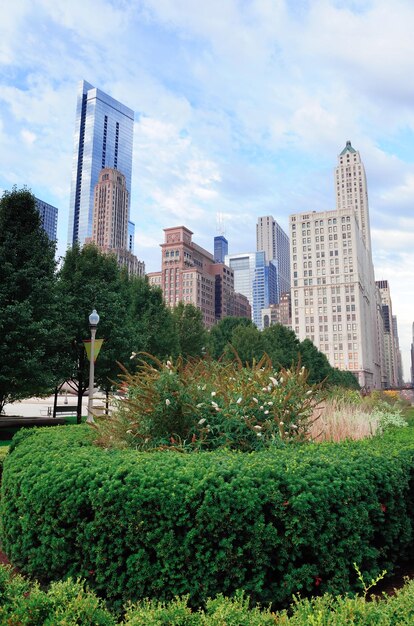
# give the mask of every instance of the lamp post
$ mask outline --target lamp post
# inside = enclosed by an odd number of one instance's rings
[[[88,409],[87,422],[90,423],[94,423],[93,414],[92,412],[93,408],[93,401],[94,379],[94,355],[95,339],[97,327],[100,318],[95,308],[89,316],[89,322],[91,334],[90,360],[89,379]]]

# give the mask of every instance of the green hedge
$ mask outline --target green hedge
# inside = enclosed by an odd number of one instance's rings
[[[41,589],[38,584],[27,581],[22,576],[13,574],[10,567],[0,566],[0,623],[30,626],[68,626],[74,624],[78,626],[114,626],[118,624],[125,626],[237,626],[317,626],[343,626],[347,624],[357,624],[361,626],[395,626],[410,625],[414,623],[414,582],[408,583],[392,597],[383,597],[379,600],[366,602],[363,597],[348,598],[334,597],[327,594],[316,599],[296,601],[289,611],[273,613],[268,609],[251,608],[247,597],[238,592],[232,599],[221,596],[207,600],[205,610],[192,610],[186,598],[178,598],[166,603],[145,600],[135,604],[127,604],[122,619],[110,613],[101,600],[80,581],[67,580],[52,583],[48,590]]]
[[[154,598],[167,600],[177,595],[189,594],[192,606],[220,593],[231,596],[236,589],[244,589],[253,601],[287,605],[293,593],[312,594],[328,591],[338,593],[358,588],[353,562],[357,563],[366,578],[375,577],[383,568],[391,572],[394,564],[411,555],[413,536],[413,497],[412,488],[414,447],[412,429],[371,441],[300,446],[278,451],[248,454],[219,452],[187,455],[171,452],[143,453],[99,449],[91,445],[93,431],[80,426],[37,430],[17,436],[5,461],[2,488],[2,543],[12,562],[26,572],[45,581],[70,575],[85,577],[96,590],[120,606],[126,599]]]

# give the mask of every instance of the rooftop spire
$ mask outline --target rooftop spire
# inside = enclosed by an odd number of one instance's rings
[[[345,147],[340,154],[340,156],[341,156],[347,153],[345,152],[356,153],[356,150],[352,147],[350,139],[346,141],[346,145]]]

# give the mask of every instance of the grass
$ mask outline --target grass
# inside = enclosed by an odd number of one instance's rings
[[[0,430],[0,448],[5,446],[9,446],[12,439],[16,432],[25,426],[15,426],[9,428]],[[65,425],[76,425],[77,421],[76,415],[72,415],[68,416],[65,416]],[[86,416],[82,416],[82,422],[86,421]]]

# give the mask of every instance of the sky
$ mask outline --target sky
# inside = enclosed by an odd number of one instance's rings
[[[167,0],[15,0],[4,6],[0,23],[0,191],[26,185],[38,197],[59,208],[58,251],[62,256],[66,249],[76,101],[79,82],[83,79],[135,110],[131,216],[136,225],[135,254],[146,263],[146,271],[160,270],[163,228],[184,225],[193,230],[196,243],[212,251],[220,215],[231,253],[255,251],[255,225],[259,216],[272,215],[287,232],[290,213],[335,209],[333,174],[338,155],[348,139],[360,153],[367,173],[375,279],[389,281],[394,312],[397,316],[405,379],[410,377],[409,355],[414,317],[414,2],[407,0]]]

